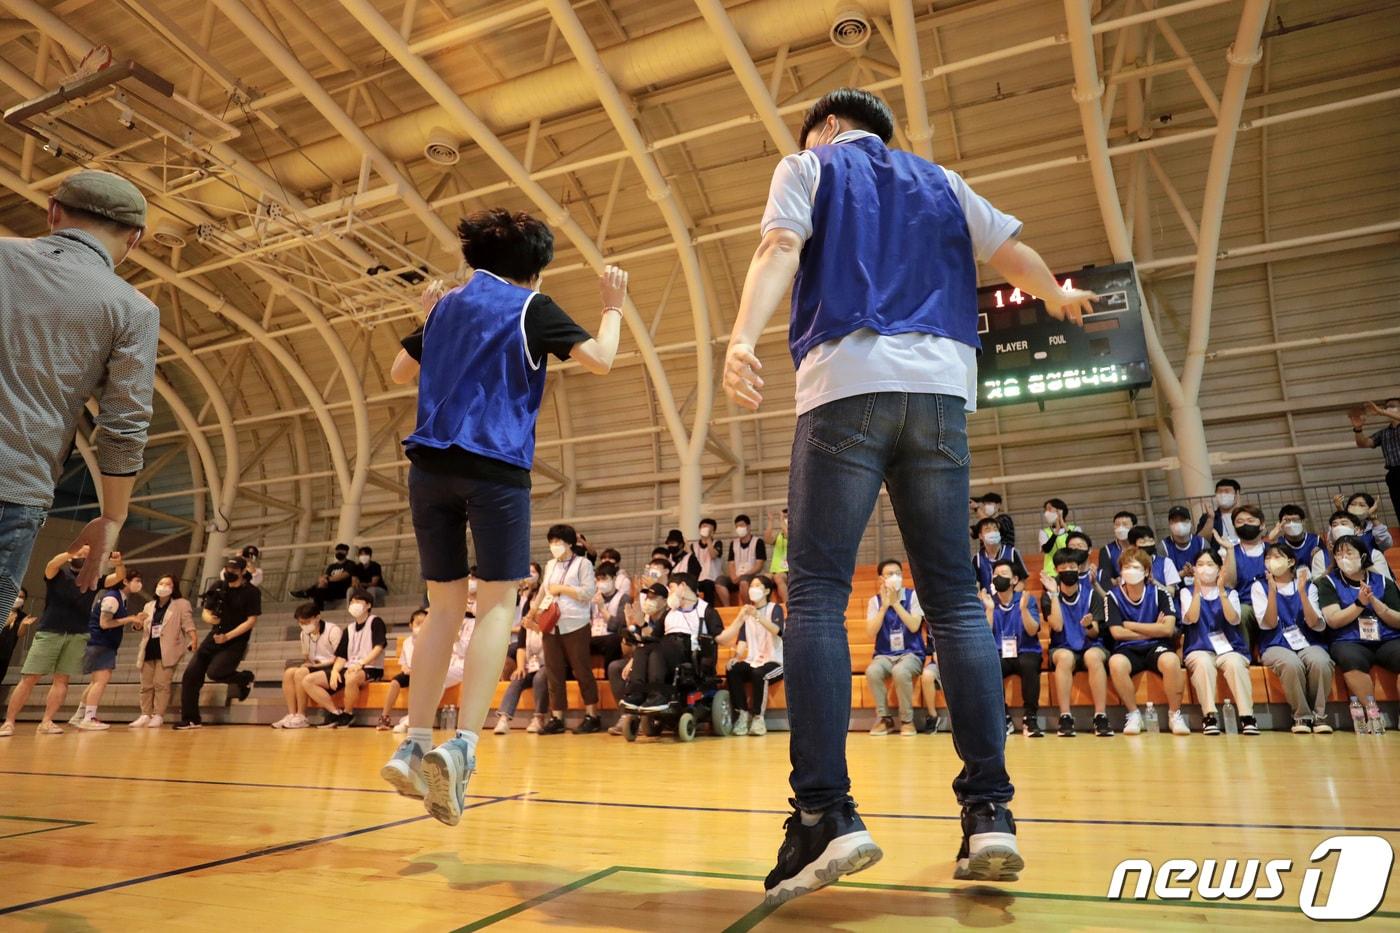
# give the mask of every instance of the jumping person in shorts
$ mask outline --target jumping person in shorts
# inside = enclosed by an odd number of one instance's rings
[[[527,214],[496,209],[472,213],[458,225],[465,259],[475,271],[467,283],[450,291],[434,304],[421,331],[407,338],[391,374],[400,383],[420,372],[416,429],[404,442],[409,460],[409,500],[431,610],[416,640],[407,738],[380,772],[401,794],[423,797],[427,812],[450,826],[460,821],[468,779],[476,767],[475,747],[500,674],[516,612],[517,585],[530,571],[530,474],[534,453],[534,430],[544,390],[548,355],[577,361],[588,373],[608,374],[617,350],[628,274],[609,266],[599,280],[604,314],[595,339],[538,289],[542,271],[554,257],[553,236],[546,224]],[[477,559],[476,627],[466,653],[456,736],[432,750],[432,722],[470,596],[467,528],[471,528]]]

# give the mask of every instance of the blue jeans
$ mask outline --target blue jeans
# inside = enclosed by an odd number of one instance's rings
[[[47,511],[42,508],[5,502],[0,502],[0,605],[7,614],[18,594],[31,556],[38,530],[42,527],[46,519]]]
[[[850,787],[845,751],[850,712],[851,663],[845,621],[858,548],[882,486],[886,485],[937,652],[941,679],[952,723],[954,746],[964,766],[952,785],[959,803],[1009,802],[1014,791],[1005,768],[1004,700],[999,654],[976,591],[965,530],[970,458],[963,401],[950,396],[884,392],[839,399],[799,416],[794,439],[789,490],[789,617],[784,634],[784,665],[790,727],[791,782],[799,808],[819,812],[848,799]]]

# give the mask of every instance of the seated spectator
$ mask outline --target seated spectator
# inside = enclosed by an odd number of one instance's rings
[[[1129,531],[1128,546],[1137,548],[1147,554],[1151,559],[1151,580],[1174,594],[1181,583],[1181,577],[1174,562],[1159,553],[1155,532],[1150,526],[1136,525]],[[1105,591],[1122,582],[1115,573],[1112,585],[1105,585]]]
[[[1369,563],[1365,546],[1359,536],[1348,536],[1336,541],[1331,547],[1335,568],[1316,583],[1319,605],[1332,634],[1330,651],[1337,668],[1342,672],[1349,694],[1365,702],[1367,715],[1373,721],[1379,717],[1374,697],[1376,692],[1371,673],[1373,667],[1381,666],[1393,675],[1400,674],[1400,592],[1393,581],[1385,578]]]
[[[1108,592],[1109,632],[1113,647],[1109,660],[1109,673],[1116,691],[1127,710],[1123,734],[1137,735],[1143,731],[1143,718],[1137,706],[1132,676],[1148,671],[1162,678],[1169,708],[1168,723],[1173,734],[1188,735],[1190,730],[1180,709],[1186,679],[1180,659],[1172,649],[1172,641],[1176,631],[1176,609],[1170,592],[1150,581],[1152,558],[1141,550],[1130,546],[1120,558],[1120,584]]]
[[[1113,537],[1100,548],[1097,564],[1100,572],[1100,579],[1105,581],[1105,588],[1117,585],[1116,570],[1123,549],[1129,545],[1129,533],[1140,524],[1135,513],[1127,511],[1118,511],[1113,518]]]
[[[612,563],[616,568],[615,583],[617,590],[626,594],[630,599],[634,594],[634,584],[629,574],[622,564],[622,555],[616,548],[606,548],[599,552],[599,563]]]
[[[973,520],[971,531],[972,540],[977,541],[981,538],[980,524],[983,519],[992,518],[996,520],[1003,545],[1015,547],[1015,525],[1011,516],[1002,511],[1003,498],[992,490],[970,499]]]
[[[530,575],[519,583],[517,595],[517,621],[513,629],[518,629],[521,621],[533,603],[541,587],[543,569],[536,561],[530,561]]]
[[[1213,506],[1203,512],[1197,521],[1196,533],[1205,540],[1214,540],[1214,534],[1219,534],[1228,543],[1232,545],[1238,543],[1235,531],[1236,526],[1233,514],[1239,500],[1241,485],[1235,480],[1226,478],[1216,483]]]
[[[1074,673],[1086,671],[1094,709],[1093,724],[1097,737],[1110,737],[1114,734],[1106,714],[1109,653],[1104,636],[1108,623],[1107,599],[1080,575],[1081,562],[1087,562],[1087,552],[1063,548],[1055,557],[1055,574],[1042,574],[1045,592],[1042,604],[1042,616],[1050,625],[1050,649],[1060,713],[1057,734],[1062,738],[1076,735],[1071,706]]]
[[[141,669],[140,716],[130,724],[131,728],[161,728],[171,696],[174,670],[188,653],[192,654],[197,649],[197,639],[191,603],[180,593],[178,581],[171,575],[164,575],[156,582],[155,599],[148,602],[139,615],[142,635],[137,654]]]
[[[717,593],[716,582],[722,574],[724,552],[722,543],[716,538],[717,524],[714,518],[703,518],[699,524],[699,538],[686,549],[682,558],[674,561],[676,573],[689,573],[697,578],[700,588],[698,596],[711,605],[717,605]]]
[[[534,713],[526,729],[527,733],[536,734],[543,727],[549,704],[548,679],[545,669],[544,646],[543,637],[536,624],[523,627],[514,642],[515,664],[499,708],[494,733],[498,735],[509,734],[512,719],[516,712],[521,694],[526,688],[531,689],[534,702]]]
[[[320,727],[330,729],[351,727],[354,721],[354,713],[360,692],[367,683],[381,682],[384,678],[384,658],[387,648],[387,629],[383,619],[371,613],[371,597],[363,590],[350,591],[347,609],[351,621],[343,629],[331,670],[308,674],[303,681],[303,688],[308,698],[330,714]],[[337,714],[331,696],[344,689],[344,706]]]
[[[933,649],[932,641],[930,639],[925,642],[931,648],[920,676],[921,689],[926,715],[924,725],[919,731],[925,734],[932,734],[938,731],[937,691],[942,688],[936,653]],[[925,630],[927,634],[927,624]]]
[[[750,583],[755,576],[763,573],[768,559],[764,539],[753,533],[751,520],[747,514],[740,514],[734,518],[735,538],[729,543],[726,571],[715,583],[720,605],[727,606],[743,603]]]
[[[18,716],[39,680],[45,676],[52,676],[53,680],[46,699],[44,715],[36,730],[37,735],[63,734],[64,729],[53,721],[64,702],[71,677],[80,675],[88,637],[88,621],[95,593],[78,590],[76,581],[91,549],[85,545],[73,555],[64,550],[51,558],[44,570],[46,589],[45,606],[32,642],[21,668],[21,680],[11,689],[5,720],[0,726],[0,738],[13,735]],[[122,581],[124,574],[113,571],[102,582],[103,589],[110,589]]]
[[[294,609],[294,617],[300,629],[299,638],[303,662],[288,667],[284,672],[282,683],[283,695],[288,711],[286,716],[270,725],[276,729],[297,729],[308,728],[310,724],[305,715],[307,699],[303,681],[311,673],[324,673],[328,675],[334,666],[335,653],[342,636],[341,628],[322,619],[320,611],[313,602],[305,602]]]
[[[1391,548],[1394,544],[1392,536],[1387,526],[1376,519],[1379,503],[1376,498],[1364,491],[1356,491],[1346,498],[1344,506],[1341,495],[1336,497],[1338,510],[1345,509],[1352,517],[1367,550],[1378,550],[1383,552]]]
[[[1079,530],[1078,526],[1069,522],[1070,509],[1063,499],[1052,498],[1045,501],[1043,508],[1043,524],[1038,535],[1039,544],[1044,555],[1044,572],[1052,572],[1054,568],[1054,555],[1067,545],[1066,538],[1070,532]]]
[[[626,699],[622,705],[632,711],[646,713],[664,711],[675,697],[673,679],[679,666],[699,651],[701,636],[716,637],[723,631],[723,624],[715,608],[699,597],[700,583],[692,573],[672,573],[668,582],[667,613],[664,620],[661,640],[646,656],[646,666],[641,665],[636,654],[630,677],[626,685]]]
[[[716,639],[721,646],[735,646],[735,654],[727,673],[728,690],[737,715],[732,734],[761,736],[767,734],[765,717],[769,686],[782,677],[782,634],[784,623],[784,610],[770,599],[776,586],[770,577],[758,575],[749,583],[748,602],[735,619]]]
[[[1184,633],[1183,653],[1195,696],[1203,713],[1203,734],[1220,735],[1220,725],[1216,711],[1217,674],[1222,674],[1239,709],[1239,724],[1242,735],[1259,735],[1259,730],[1253,712],[1252,684],[1249,670],[1248,649],[1241,625],[1240,603],[1236,592],[1221,585],[1221,560],[1214,551],[1203,551],[1197,558],[1192,586],[1183,588],[1179,595],[1180,616]]]
[[[632,602],[630,592],[620,588],[617,583],[618,566],[611,562],[604,562],[597,565],[595,572],[597,591],[591,603],[591,620],[590,655],[599,655],[603,660],[604,671],[614,661],[622,658],[622,633],[626,625],[626,609]]]
[[[552,631],[544,632],[545,667],[549,685],[551,717],[540,730],[540,735],[556,735],[566,731],[564,717],[567,707],[566,676],[571,669],[578,682],[585,708],[585,716],[575,731],[580,735],[602,730],[598,714],[598,690],[591,663],[591,601],[596,591],[594,564],[572,552],[578,540],[573,526],[560,524],[550,527],[547,536],[552,556],[544,571],[544,585],[526,618],[527,622],[534,623],[542,611],[557,603],[559,610],[558,620]]]
[[[1319,536],[1307,530],[1306,524],[1307,518],[1305,510],[1301,506],[1289,504],[1282,507],[1278,514],[1278,522],[1266,538],[1267,542],[1277,542],[1287,546],[1298,567],[1309,567],[1314,554],[1322,544]]]
[[[356,563],[349,560],[349,544],[337,544],[334,551],[335,559],[318,579],[315,585],[290,592],[291,597],[299,599],[310,599],[322,609],[342,601],[355,579],[358,567]]]
[[[259,564],[260,560],[260,551],[257,546],[249,544],[242,549],[241,554],[248,566],[246,573],[248,582],[257,587],[261,588],[264,574]]]
[[[635,605],[628,608],[628,625],[624,637],[624,660],[611,663],[607,670],[610,686],[621,710],[635,710],[645,703],[645,683],[639,679],[635,692],[629,694],[628,684],[632,680],[634,671],[647,672],[650,653],[658,650],[665,633],[665,621],[668,610],[668,589],[665,583],[654,583],[642,591],[640,612]],[[621,717],[609,730],[609,734],[622,735]]]
[[[1190,511],[1182,506],[1173,506],[1168,513],[1169,536],[1160,542],[1159,552],[1173,564],[1182,580],[1185,581],[1194,573],[1195,559],[1205,547],[1205,541],[1198,535],[1194,534]]]
[[[362,546],[358,548],[357,564],[353,572],[356,587],[370,595],[373,607],[381,607],[387,599],[388,589],[384,579],[381,565],[373,559],[373,548],[368,546]]]
[[[665,556],[674,567],[687,556],[688,548],[684,535],[679,529],[673,529],[668,532],[664,546],[666,552]],[[653,557],[657,556],[654,551]]]
[[[991,589],[979,593],[1000,652],[1002,678],[1020,677],[1024,710],[1022,730],[1025,737],[1038,738],[1044,735],[1038,721],[1042,648],[1038,636],[1041,622],[1039,609],[1029,593],[1013,591],[1016,581],[1014,568],[1010,560],[1000,560],[994,565]],[[1007,734],[1012,734],[1013,725],[1009,707],[1005,711]]]
[[[664,587],[673,569],[671,562],[665,557],[654,555],[643,571],[641,583],[644,588],[660,584]]]
[[[1065,538],[1065,550],[1073,551],[1080,555],[1077,565],[1080,578],[1085,584],[1100,589],[1093,562],[1098,558],[1093,549],[1093,542],[1089,535],[1081,530],[1073,530]]]
[[[787,557],[788,551],[788,509],[784,507],[776,517],[770,510],[768,518],[768,526],[764,539],[772,554],[770,572],[776,586],[777,600],[785,605],[787,601],[787,582],[789,569]]]
[[[1299,734],[1329,734],[1333,731],[1326,719],[1326,705],[1333,682],[1334,665],[1327,649],[1330,633],[1322,616],[1316,588],[1310,581],[1308,570],[1296,560],[1292,548],[1282,541],[1270,545],[1266,552],[1267,577],[1251,587],[1251,600],[1259,628],[1262,663],[1273,671],[1281,682],[1293,716],[1292,732]]]
[[[69,724],[86,731],[100,731],[109,729],[110,725],[95,718],[102,697],[115,669],[124,631],[127,626],[135,628],[141,624],[137,609],[128,602],[142,590],[141,574],[137,569],[123,572],[123,578],[105,591],[92,607],[89,617],[89,637],[83,660],[83,673],[91,676],[91,681],[81,697],[76,711]],[[124,571],[120,553],[114,553],[112,558],[114,570]]]
[[[980,591],[989,592],[992,585],[995,564],[1004,561],[1010,563],[1015,584],[1020,587],[1028,576],[1019,552],[1012,546],[1004,543],[1000,524],[995,517],[987,517],[980,520],[976,525],[979,535],[979,545],[973,559],[973,564]]]
[[[1267,544],[1263,539],[1263,513],[1257,506],[1246,504],[1236,508],[1233,514],[1235,544],[1227,548],[1224,536],[1217,537],[1216,544],[1222,548],[1223,558],[1223,585],[1229,589],[1250,591],[1254,582],[1264,579],[1267,573],[1264,556]],[[1252,605],[1241,606],[1242,623],[1247,638],[1252,638],[1256,628]]]
[[[1314,581],[1320,583],[1321,579],[1335,569],[1330,546],[1343,538],[1353,536],[1360,537],[1360,529],[1350,513],[1343,511],[1335,511],[1329,519],[1328,546],[1317,548],[1312,557],[1311,575]],[[1371,568],[1388,579],[1392,578],[1392,573],[1384,554],[1380,550],[1371,549],[1367,554]]]
[[[867,610],[866,635],[875,641],[873,657],[866,669],[866,678],[876,709],[876,718],[870,733],[873,737],[894,733],[895,725],[888,706],[888,682],[893,678],[900,720],[899,733],[905,736],[916,735],[913,720],[913,683],[922,674],[926,654],[923,623],[924,617],[915,589],[904,586],[902,563],[893,559],[880,562],[878,571],[882,584],[877,595],[871,597]]]
[[[376,723],[376,731],[391,731],[393,727],[390,717],[401,691],[410,689],[415,640],[428,615],[427,611],[419,609],[412,614],[409,621],[410,633],[400,639],[397,657],[399,671],[395,676],[389,679],[385,702]]]

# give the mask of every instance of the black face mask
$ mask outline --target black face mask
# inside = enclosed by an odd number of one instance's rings
[[[1157,547],[1154,543],[1153,545],[1139,545],[1139,549],[1147,554],[1155,557],[1157,553]]]
[[[1252,524],[1238,525],[1236,530],[1240,539],[1247,542],[1257,540],[1260,536],[1262,531],[1261,526]]]
[[[1004,593],[1010,590],[1013,585],[1013,581],[1006,577],[997,576],[992,579],[993,588],[999,593]]]
[[[336,560],[341,562],[345,561],[348,557],[348,552],[336,552]]]
[[[225,583],[231,583],[238,579],[239,579],[239,574],[234,571],[226,570],[222,572],[221,577]]]
[[[1077,586],[1080,581],[1080,574],[1075,569],[1057,572],[1057,579],[1060,584],[1065,587],[1070,588]]]

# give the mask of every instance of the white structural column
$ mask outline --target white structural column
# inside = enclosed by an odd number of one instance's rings
[[[800,147],[778,109],[772,95],[754,63],[751,55],[720,0],[696,0],[696,4],[709,27],[722,46],[731,67],[760,119],[782,155],[794,154]]]
[[[932,130],[928,117],[928,109],[923,83],[921,57],[912,0],[893,0],[890,4],[891,24],[895,38],[908,125],[906,133],[915,154],[931,161],[933,157]]]

